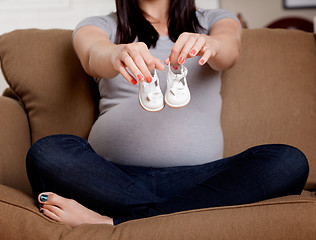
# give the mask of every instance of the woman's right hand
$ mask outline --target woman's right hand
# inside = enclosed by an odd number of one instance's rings
[[[107,34],[103,30],[96,26],[92,26],[88,25],[78,29],[73,38],[74,47],[83,67],[88,74],[94,77],[110,79],[115,77],[119,73],[129,82],[135,85],[137,84],[137,80],[142,81],[146,80],[150,82],[152,77],[150,72],[155,68],[159,70],[163,70],[164,66],[159,59],[152,56],[146,44],[142,42],[139,42],[127,44],[120,44],[118,45],[111,42]],[[130,71],[130,74],[127,70],[127,67]]]
[[[115,49],[112,53],[111,60],[114,69],[118,72],[129,82],[135,85],[137,84],[137,80],[131,75],[133,74],[140,81],[146,80],[149,84],[152,80],[152,76],[150,72],[155,68],[159,70],[164,70],[164,66],[159,59],[152,56],[146,44],[142,42],[136,42],[134,43],[116,45]],[[129,73],[126,68],[130,70],[132,74]]]

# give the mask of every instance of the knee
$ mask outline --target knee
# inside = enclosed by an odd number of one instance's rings
[[[62,155],[66,152],[64,150],[70,145],[66,142],[80,142],[84,143],[84,140],[79,137],[72,135],[58,134],[60,135],[52,135],[44,137],[38,140],[32,145],[27,154],[26,159],[26,164],[27,168],[34,168],[39,169],[44,166],[48,166],[51,164],[56,164],[57,159],[62,159]]]
[[[50,155],[51,157],[54,146],[56,146],[59,137],[55,135],[51,135],[53,136],[47,136],[42,138],[38,140],[33,144],[32,145],[28,151],[26,158],[26,167],[29,169],[36,169],[40,168],[41,164],[45,162],[48,163],[49,161],[49,157]]]
[[[292,146],[281,144],[272,144],[268,145],[263,145],[255,147],[251,149],[251,153],[255,159],[261,161],[256,164],[261,164],[266,167],[267,172],[271,173],[274,179],[276,175],[280,182],[286,182],[291,185],[295,185],[299,186],[303,188],[305,184],[308,177],[309,172],[309,168],[308,161],[304,153],[298,149]]]
[[[281,160],[281,161],[278,162],[283,165],[289,172],[289,175],[291,175],[291,178],[302,185],[305,185],[307,179],[309,174],[309,166],[308,161],[305,155],[302,151],[295,147],[287,145],[279,145],[280,156]]]
[[[283,159],[290,165],[295,166],[295,168],[300,170],[304,173],[308,172],[309,170],[308,160],[307,159],[305,155],[302,151],[295,147],[287,145],[279,145],[281,146],[280,148],[283,154]]]

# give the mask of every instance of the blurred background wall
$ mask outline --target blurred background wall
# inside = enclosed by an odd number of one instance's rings
[[[248,24],[248,28],[259,28],[267,26],[268,24],[277,19],[284,17],[300,17],[305,18],[312,21],[316,15],[316,8],[296,9],[283,9],[283,0],[220,0],[220,7],[229,11],[236,14],[241,13],[243,17]],[[312,2],[316,4],[316,0]]]
[[[73,29],[79,21],[86,17],[96,15],[103,15],[115,10],[115,0],[0,0],[0,34],[12,31],[16,29],[36,28],[45,29],[54,28]],[[230,11],[235,14],[240,14],[242,18],[247,24],[248,28],[259,28],[264,27],[276,19],[287,16],[295,16],[302,17],[311,21],[316,15],[316,9],[285,10],[283,7],[283,0],[196,0],[196,6],[203,8],[222,8]],[[0,95],[7,85],[1,73],[0,74]]]

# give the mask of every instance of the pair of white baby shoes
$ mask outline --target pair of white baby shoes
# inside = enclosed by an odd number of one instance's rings
[[[163,96],[159,83],[159,79],[155,68],[152,78],[152,82],[148,83],[145,81],[140,82],[139,87],[139,100],[140,104],[145,110],[153,112],[159,111],[164,108],[165,103],[170,107],[174,108],[178,108],[186,106],[190,101],[190,94],[186,78],[187,73],[187,69],[182,65],[176,70],[171,70],[170,63],[168,67],[167,80],[167,86],[165,96]]]

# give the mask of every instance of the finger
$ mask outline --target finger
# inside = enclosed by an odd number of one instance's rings
[[[156,58],[154,58],[155,68],[161,71],[163,71],[165,67],[162,63],[160,59]]]
[[[138,84],[137,83],[137,80],[127,71],[126,67],[122,62],[118,60],[115,64],[115,70],[119,72],[122,76],[124,78],[130,83],[134,85]]]
[[[136,72],[140,71],[140,73],[143,77],[144,78],[139,78],[140,81],[143,81],[145,78],[148,83],[152,81],[152,77],[149,68],[153,70],[154,68],[154,62],[151,55],[147,49],[147,51],[143,49],[142,50],[144,51],[132,50],[129,52],[129,56],[130,54],[132,60],[134,63],[128,62],[128,64],[131,64],[131,68],[130,69],[133,73],[134,75],[134,71]],[[134,68],[134,64],[136,68],[138,69]]]
[[[170,62],[170,58],[169,57],[165,59],[164,62],[167,66]]]
[[[130,70],[133,75],[137,77],[139,81],[143,81],[144,79],[144,75],[140,70],[136,63],[142,60],[142,59],[141,55],[137,52],[136,54],[133,49],[128,51],[130,52],[126,52],[122,54],[121,58],[121,62]]]
[[[171,53],[169,57],[170,61],[170,64],[176,66],[179,64],[178,61],[180,54],[184,46],[188,39],[190,34],[186,33],[182,33],[179,37],[175,44],[174,45],[171,51]]]
[[[212,54],[211,55],[211,51],[207,48],[205,48],[204,52],[201,58],[200,57],[199,63],[200,65],[204,65],[210,58]]]
[[[150,75],[145,75],[147,82],[151,82],[152,81],[152,77],[150,73],[150,72],[156,68],[157,69],[162,71],[163,69],[164,71],[165,66],[162,64],[160,59],[153,57],[148,49],[146,44],[140,44],[140,54],[141,54],[146,65]]]
[[[202,49],[205,45],[206,41],[205,37],[201,36],[197,39],[197,40],[195,44],[192,48],[189,54],[193,57],[200,54],[202,55],[203,54],[203,50]]]
[[[134,85],[138,84],[137,83],[137,80],[126,70],[125,66],[121,63],[120,64],[119,69],[118,69],[121,75],[129,82]]]
[[[155,66],[155,63],[154,58],[149,51],[147,47],[145,49],[141,49],[140,54],[141,54],[144,61],[149,71],[150,71],[154,70]]]
[[[185,60],[189,57],[189,52],[193,47],[196,43],[198,39],[197,35],[193,34],[195,35],[192,34],[184,44],[184,45],[179,56],[178,61],[179,64],[184,64]]]

